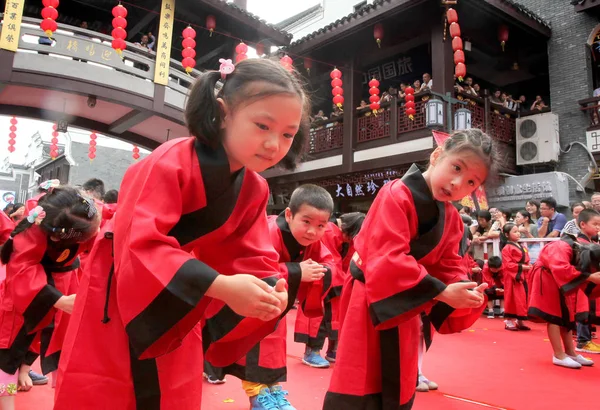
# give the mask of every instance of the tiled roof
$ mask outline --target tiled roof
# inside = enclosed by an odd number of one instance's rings
[[[395,0],[377,0],[372,3],[364,6],[360,9],[331,23],[326,26],[291,43],[289,47],[292,48],[298,45],[309,41],[325,33],[332,31],[345,24],[350,24],[359,17],[362,17],[371,13],[382,7],[395,2]],[[551,28],[550,24],[525,7],[514,0],[500,0],[520,13],[535,21],[549,29]]]
[[[255,14],[251,13],[246,10],[239,7],[236,4],[227,2],[223,0],[203,0],[204,3],[210,4],[221,3],[229,9],[233,13],[238,14],[259,22],[267,28],[277,32],[285,37],[290,41],[292,37],[292,34],[278,28],[274,25],[269,23]]]

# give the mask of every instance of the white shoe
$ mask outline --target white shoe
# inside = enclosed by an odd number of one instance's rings
[[[428,388],[428,390],[437,390],[439,386],[435,382],[431,381],[424,376],[422,375],[420,375],[418,379],[419,384],[426,384]]]
[[[416,390],[418,392],[427,392],[429,391],[429,387],[427,383],[423,382],[421,382],[417,385]]]
[[[582,365],[568,356],[561,360],[553,356],[553,364],[564,367],[575,369],[579,369],[583,366]]]
[[[579,354],[576,356],[567,356],[569,357],[575,361],[583,366],[592,366],[594,365],[594,361],[586,358],[583,356]]]

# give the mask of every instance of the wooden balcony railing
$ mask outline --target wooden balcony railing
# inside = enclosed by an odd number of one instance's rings
[[[307,148],[307,153],[313,154],[343,147],[343,117],[334,118],[334,119],[314,121],[311,125],[308,147]]]
[[[577,101],[580,106],[580,110],[586,112],[589,117],[589,124],[588,131],[600,129],[600,97],[593,97]]]

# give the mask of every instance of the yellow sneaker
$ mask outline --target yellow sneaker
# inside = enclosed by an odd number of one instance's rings
[[[591,341],[580,347],[578,346],[575,351],[582,352],[592,354],[600,354],[600,345],[597,344]]]

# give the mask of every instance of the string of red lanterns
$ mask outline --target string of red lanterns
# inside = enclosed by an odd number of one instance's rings
[[[119,56],[121,56],[124,49],[126,49],[126,44],[125,40],[127,36],[127,33],[125,29],[127,26],[127,22],[126,18],[128,13],[126,8],[120,3],[112,9],[113,18],[112,23],[113,28],[112,33],[113,40],[111,46],[116,51]]]
[[[138,147],[136,146],[133,147],[133,152],[132,156],[135,161],[136,161],[140,158],[139,151],[140,151]]]
[[[95,159],[96,155],[96,149],[97,141],[96,143],[97,136],[94,130],[90,135],[89,149],[88,156],[91,162]]]
[[[381,43],[384,36],[384,31],[383,26],[381,23],[377,23],[374,27],[374,37],[379,48],[381,48]]]
[[[293,71],[294,67],[293,66],[293,60],[286,54],[280,59],[280,63],[286,70],[291,71]]]
[[[341,79],[343,73],[339,69],[335,68],[331,71],[330,76],[332,80],[331,82],[333,98],[333,102],[336,106],[342,110],[344,101],[343,93],[343,89],[342,87],[343,83]]]
[[[369,101],[371,102],[370,107],[373,112],[374,115],[377,115],[377,112],[380,108],[380,102],[379,104],[380,99],[379,95],[380,91],[378,87],[380,83],[377,79],[373,78],[374,79],[370,80],[368,84],[370,88],[369,91],[370,96]]]
[[[415,104],[414,89],[410,86],[409,86],[404,89],[405,95],[405,105],[404,103],[405,112],[409,119],[414,121],[414,117],[416,113]]]
[[[461,82],[466,75],[465,57],[463,49],[463,43],[461,37],[461,31],[458,22],[458,16],[456,10],[449,8],[446,14],[447,22],[450,23],[450,35],[452,39],[452,47],[454,52],[455,74],[456,78]]]
[[[182,44],[183,48],[182,53],[182,65],[186,72],[186,73],[190,74],[196,64],[195,56],[196,56],[195,48],[196,44],[195,39],[196,35],[196,31],[190,26],[189,26],[183,30],[183,39]]]
[[[58,128],[57,124],[53,124],[52,129],[53,129],[51,142],[50,149],[50,156],[52,160],[56,159],[58,155],[58,138],[57,138],[59,134],[57,130]]]
[[[206,27],[210,32],[209,37],[212,37],[213,31],[215,30],[216,26],[216,20],[215,16],[211,15],[208,15],[206,18]]]
[[[59,16],[57,9],[59,5],[59,0],[43,0],[42,2],[44,6],[41,13],[43,19],[40,24],[40,28],[44,31],[48,38],[51,39],[53,34],[57,29],[57,25],[56,20]]]
[[[247,55],[248,47],[244,42],[240,42],[236,47],[235,52],[236,50],[236,63],[238,63],[248,58]]]
[[[15,151],[15,147],[16,141],[15,142],[17,127],[15,126],[19,123],[18,122],[15,116],[13,116],[10,121],[11,127],[10,125],[9,131],[10,129],[8,145],[9,143],[8,150],[11,154]]]

